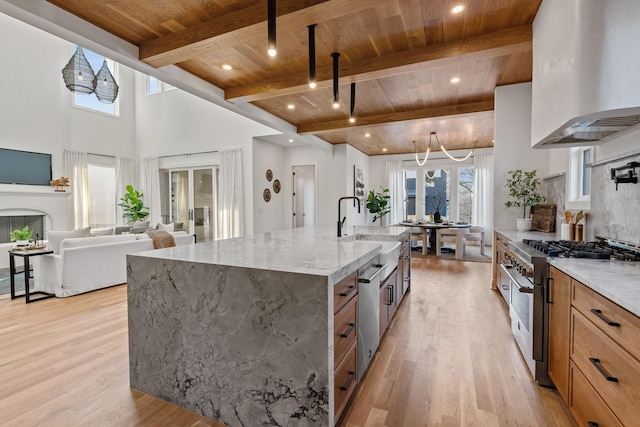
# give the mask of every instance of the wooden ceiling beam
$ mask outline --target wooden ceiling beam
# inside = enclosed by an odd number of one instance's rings
[[[448,116],[455,116],[459,117],[480,112],[491,111],[494,109],[494,100],[436,107],[417,110],[386,114],[382,114],[362,117],[358,116],[355,123],[349,123],[348,118],[320,123],[311,123],[298,126],[297,130],[299,134],[304,134],[327,133],[334,132],[361,127],[371,127],[396,122],[425,119]]]
[[[513,54],[532,50],[532,29],[530,25],[524,25],[464,39],[395,53],[390,55],[360,61],[354,64],[340,64],[340,84],[377,79],[439,67],[460,64],[466,62]],[[308,73],[306,71],[261,81],[253,85],[244,85],[225,89],[225,99],[235,103],[257,101],[300,93],[311,90],[308,85]],[[332,86],[332,67],[317,69],[317,88],[327,88]]]
[[[144,43],[139,48],[139,59],[144,62],[157,68],[178,63],[204,55],[217,48],[229,48],[253,41],[261,37],[265,38],[265,52],[266,50],[267,12],[265,3],[217,17],[211,20]],[[276,6],[278,32],[284,33],[297,28],[315,23],[323,22],[364,9],[373,7],[371,0],[278,0]]]

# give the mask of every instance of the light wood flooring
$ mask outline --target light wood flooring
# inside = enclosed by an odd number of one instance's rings
[[[571,418],[555,391],[537,386],[527,370],[510,333],[506,306],[499,295],[489,289],[491,264],[421,259],[412,260],[412,290],[403,301],[359,390],[342,422],[345,426],[573,426]],[[64,299],[51,299],[27,305],[21,300],[0,299],[0,426],[34,426],[221,426],[219,424],[129,388],[126,297],[126,286],[112,288]]]

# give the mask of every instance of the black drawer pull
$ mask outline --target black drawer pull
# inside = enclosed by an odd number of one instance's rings
[[[390,293],[390,305],[394,303],[394,285],[389,285]]]
[[[603,376],[607,381],[614,382],[619,382],[618,378],[610,376],[602,367],[600,364],[600,359],[594,358],[589,358],[589,360]]]
[[[595,422],[591,421],[587,421],[588,427],[599,427],[599,424]]]
[[[620,323],[611,321],[608,319],[603,315],[601,310],[597,309],[591,309],[590,311],[608,325],[614,327],[620,327]]]
[[[349,323],[349,328],[345,333],[341,333],[340,336],[340,337],[344,338],[348,338],[351,333],[355,330],[356,324],[354,323]]]
[[[553,304],[553,301],[551,301],[551,282],[555,281],[554,280],[552,277],[548,277],[550,278],[547,278],[547,290],[546,288],[547,293],[546,297],[548,305],[549,304]]]
[[[349,389],[352,383],[355,379],[355,372],[351,371],[349,371],[349,378],[346,384],[346,385],[340,387],[341,390],[346,391]]]
[[[348,291],[340,293],[339,295],[343,297],[345,297],[349,295],[355,291],[356,290],[356,286],[354,285],[350,285]]]

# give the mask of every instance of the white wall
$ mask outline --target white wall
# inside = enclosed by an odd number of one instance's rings
[[[521,209],[517,208],[505,209],[504,204],[508,199],[508,191],[504,186],[508,171],[514,169],[532,170],[536,168],[538,177],[542,178],[548,175],[550,150],[538,149],[531,149],[531,82],[513,85],[497,87],[495,91],[495,120],[494,133],[495,137],[494,150],[494,229],[515,229],[515,219],[521,217]]]
[[[354,166],[363,170],[364,182],[364,197],[362,201],[360,213],[358,213],[358,209],[353,200],[349,200],[343,201],[342,212],[347,218],[345,225],[355,226],[356,225],[372,225],[373,215],[369,214],[366,208],[366,202],[367,196],[370,190],[380,191],[380,187],[373,187],[370,180],[370,174],[369,157],[357,149],[349,145],[346,145],[346,169],[345,173],[346,181],[345,185],[344,196],[353,196],[355,188]]]
[[[285,175],[290,175],[290,169],[285,166],[284,148],[280,146],[254,139],[253,146],[253,204],[254,208],[253,217],[253,230],[255,234],[285,229],[286,211],[286,199],[290,199],[291,195],[290,180],[285,180]],[[269,189],[271,193],[271,198],[269,202],[264,201],[263,193],[265,189]],[[281,189],[279,193],[275,193],[273,185],[276,178],[281,184]],[[273,177],[271,181],[267,181],[266,174],[267,169],[272,171]]]
[[[640,2],[633,0],[604,1],[600,0],[543,0],[533,24],[533,102],[532,143],[536,143],[574,117],[599,111],[621,108],[636,107],[640,105],[640,55],[634,54],[640,51],[640,38],[637,33],[640,20]]]

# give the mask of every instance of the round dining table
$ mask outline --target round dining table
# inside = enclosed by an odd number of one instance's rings
[[[422,255],[427,255],[428,251],[428,246],[430,246],[432,251],[435,253],[436,239],[436,235],[435,230],[440,229],[455,228],[470,228],[472,224],[464,223],[451,223],[419,222],[402,222],[398,225],[408,227],[417,227],[421,229],[422,235]],[[433,232],[429,233],[428,230],[434,230]]]

